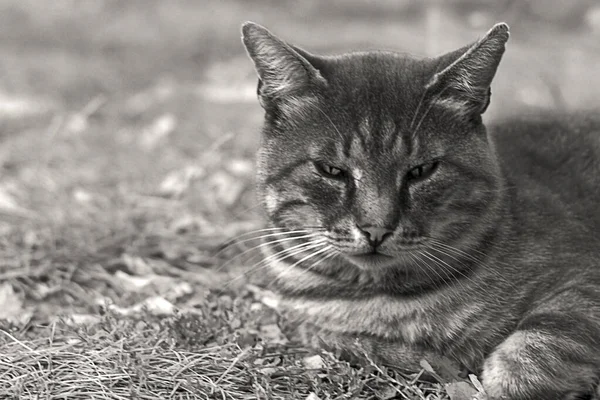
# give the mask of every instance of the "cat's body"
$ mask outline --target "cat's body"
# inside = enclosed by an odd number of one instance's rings
[[[489,87],[508,38],[506,25],[498,25],[481,41],[434,60],[417,60],[392,53],[362,53],[326,58],[313,56],[280,41],[263,28],[250,24],[244,26],[244,41],[260,76],[259,95],[267,114],[259,161],[259,187],[273,231],[266,252],[275,284],[288,307],[319,329],[323,342],[351,349],[357,341],[374,359],[404,367],[433,354],[442,355],[479,374],[491,399],[560,399],[593,392],[600,378],[600,237],[600,137],[600,118],[591,115],[559,116],[546,115],[502,122],[485,130],[480,117],[489,103]]]

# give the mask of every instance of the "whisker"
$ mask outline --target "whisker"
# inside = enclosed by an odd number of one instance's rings
[[[421,97],[417,106],[414,114],[410,124],[408,130],[411,130],[417,117],[419,112],[427,93],[427,89],[425,89]]]
[[[444,266],[448,267],[450,270],[455,272],[459,274],[470,282],[475,286],[475,290],[479,290],[483,288],[482,283],[476,281],[471,278],[465,274],[457,268],[451,265],[445,261],[426,251],[424,252],[435,260],[437,260],[436,264],[442,268],[445,272]],[[453,280],[458,283],[466,293],[467,289],[460,280]]]
[[[422,272],[424,272],[428,279],[435,285],[436,280],[432,278],[432,276],[426,271],[431,270],[431,266],[430,266],[421,259],[415,254],[409,253],[407,253],[417,265]]]
[[[316,246],[326,242],[326,240],[322,239],[315,240],[300,244],[287,249],[282,250],[267,257],[255,264],[251,268],[257,267],[262,264],[267,264],[273,260],[279,262],[283,260],[307,250],[312,249],[314,244],[315,248]],[[284,258],[277,259],[277,257],[284,254],[287,256]],[[286,253],[296,250],[298,250],[294,252],[286,255]]]
[[[442,265],[438,262],[442,262],[443,264],[443,261],[433,255],[426,250],[423,251],[423,252],[425,256],[426,257],[431,260],[437,265]],[[452,280],[452,278],[443,267],[442,270],[444,273],[444,274],[450,283]]]
[[[244,216],[248,214],[249,212],[253,211],[258,208],[263,206],[262,202],[258,202],[258,203],[254,205],[243,209],[236,212],[231,218],[234,220],[236,220],[242,216]]]
[[[426,87],[425,87],[422,95],[417,106],[414,114],[408,129],[410,130],[412,128],[420,110],[420,108],[428,92],[428,88]],[[433,76],[439,72],[440,65],[436,66]]]
[[[431,101],[428,107],[419,121],[417,125],[413,131],[412,136],[413,140],[416,137],[418,130],[426,117],[435,104],[436,101],[441,98],[442,94],[446,91],[447,87],[446,87],[440,91]]]
[[[432,239],[432,243],[434,243],[449,250],[454,252],[475,262],[480,263],[482,262],[482,259],[479,259],[472,255],[458,248],[451,246],[440,241],[436,239]],[[469,249],[475,252],[480,254],[483,257],[488,256],[484,253],[474,249]]]
[[[335,250],[330,252],[329,253],[325,252],[325,255],[319,259],[319,260],[308,267],[304,269],[300,272],[299,276],[303,274],[309,273],[309,272],[324,261],[338,254]]]
[[[327,119],[338,134],[339,135],[341,140],[343,141],[345,140],[344,137],[328,115],[317,105],[315,104],[313,104],[316,109]]]
[[[242,233],[231,238],[227,238],[219,247],[221,251],[236,243],[237,243],[238,239],[253,234],[261,233],[271,231],[269,232],[278,231],[285,231],[285,228],[265,228],[261,229],[253,230],[251,231]]]
[[[315,263],[310,266],[310,267],[306,269],[309,270],[313,269],[324,261],[328,259],[333,257],[333,256],[337,255],[337,252],[335,251],[330,252],[332,253],[327,254]]]
[[[215,269],[217,271],[221,270],[227,266],[231,265],[231,263],[248,253],[255,250],[262,248],[269,245],[282,243],[294,240],[309,238],[316,237],[316,233],[311,233],[306,235],[300,236],[290,237],[286,237],[261,243],[246,250],[236,255]]]
[[[319,226],[307,226],[305,227],[300,227],[299,229],[289,230],[289,228],[277,227],[273,227],[254,230],[240,234],[232,238],[230,238],[226,241],[219,247],[226,247],[238,242],[238,240],[249,235],[265,232],[278,232],[276,231],[294,233],[294,232],[315,231],[322,231],[326,229]]]
[[[432,266],[428,263],[427,263],[425,259],[422,259],[422,260],[430,269],[436,275],[440,278],[443,283],[447,284],[448,282],[437,270],[434,266]],[[420,255],[425,257],[429,260],[434,262],[435,264],[435,260],[432,259],[422,252],[419,252]],[[446,273],[446,277],[449,279],[450,278]]]
[[[241,240],[237,240],[233,241],[213,255],[213,259],[219,256],[231,246],[235,244],[241,244],[246,243],[250,241],[262,239],[268,237],[278,236],[283,235],[290,235],[300,233],[308,233],[311,231],[305,230],[298,230],[294,231],[280,231],[275,233],[271,233],[263,235],[259,235]]]
[[[268,267],[270,261],[274,260],[280,262],[301,253],[318,247],[322,245],[322,241],[313,241],[311,242],[303,243],[292,247],[288,249],[285,249],[273,254],[266,258],[256,263],[246,270],[237,276],[224,284],[226,286],[243,277],[249,274],[254,273],[264,268]],[[281,257],[280,256],[285,254],[285,256]]]
[[[272,284],[278,280],[286,273],[301,263],[315,256],[327,251],[331,249],[332,247],[333,246],[329,245],[328,246],[310,254],[291,265],[283,271],[279,273],[274,280],[270,282],[268,286],[272,285]]]
[[[480,267],[489,273],[490,273],[513,288],[513,290],[517,288],[503,275],[485,263],[484,263],[482,259],[479,259],[459,249],[446,244],[440,242],[436,240],[431,242],[433,246],[438,246],[431,248],[454,259],[458,262],[462,262],[459,260],[449,252],[453,252],[457,257],[464,257],[476,263]],[[499,261],[498,261],[498,264],[503,265],[508,265]],[[472,250],[481,254],[484,256],[486,255],[476,250]]]

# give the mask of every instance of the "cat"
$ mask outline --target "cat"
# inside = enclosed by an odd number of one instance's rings
[[[356,52],[333,56],[318,56],[285,42],[260,25],[249,22],[242,26],[242,40],[258,74],[258,98],[266,113],[257,163],[257,188],[270,227],[263,246],[274,288],[283,296],[283,304],[318,330],[321,341],[351,350],[356,345],[379,362],[403,367],[431,354],[447,358],[479,376],[489,399],[571,399],[592,397],[600,379],[600,119],[595,113],[524,115],[485,126],[481,117],[490,104],[492,83],[509,39],[509,26],[500,22],[474,43],[435,58],[420,59],[388,51]]]

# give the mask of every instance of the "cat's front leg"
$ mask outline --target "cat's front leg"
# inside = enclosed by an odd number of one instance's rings
[[[482,382],[490,399],[529,400],[590,399],[597,388],[600,377],[600,327],[597,322],[583,314],[549,313],[533,314],[523,321],[517,330],[501,343],[485,361],[482,376]]]

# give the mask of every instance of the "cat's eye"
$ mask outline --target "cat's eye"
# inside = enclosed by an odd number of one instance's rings
[[[416,167],[410,170],[407,175],[407,180],[421,180],[426,178],[432,175],[435,171],[438,165],[438,162],[430,162],[432,163],[423,164]]]
[[[314,162],[315,168],[319,174],[325,177],[335,179],[341,179],[345,177],[345,171],[341,169],[322,162]]]

